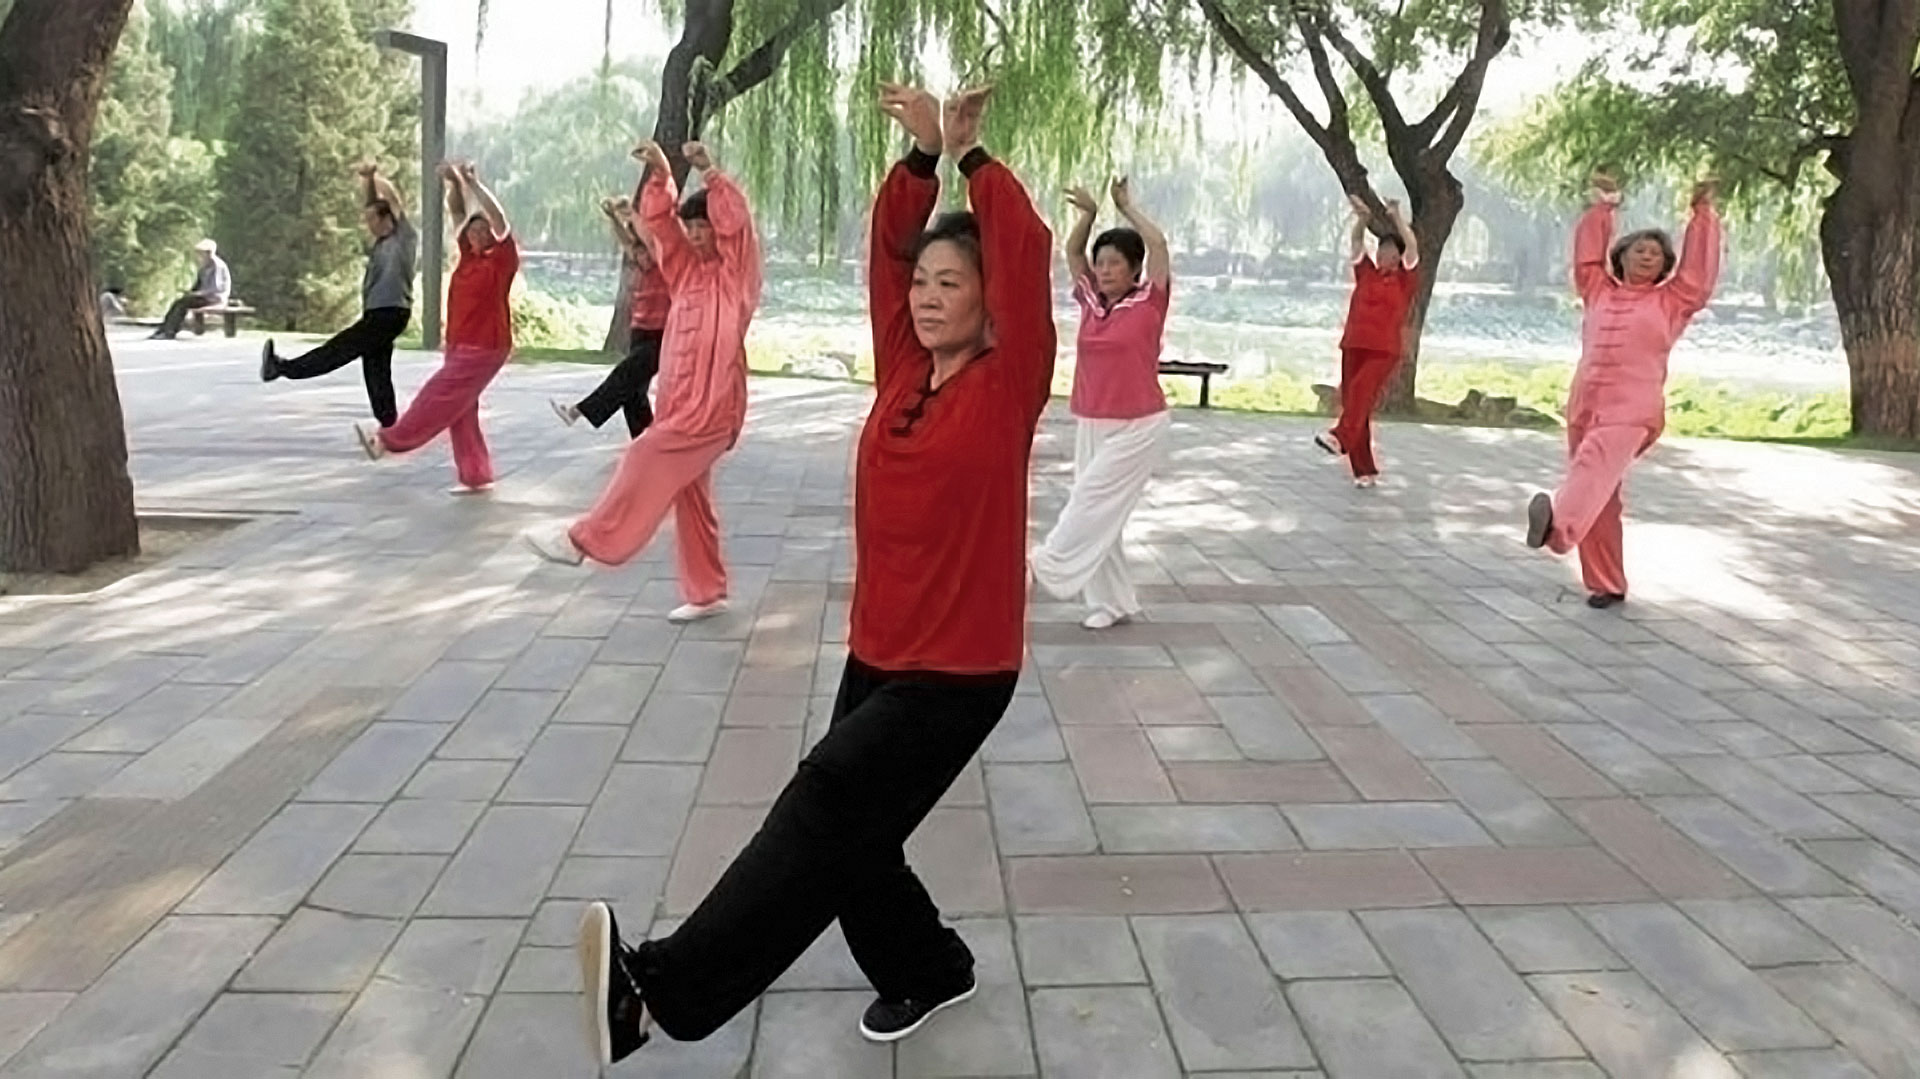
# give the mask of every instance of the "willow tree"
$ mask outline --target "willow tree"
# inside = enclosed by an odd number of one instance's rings
[[[122,413],[88,263],[88,172],[90,145],[111,56],[129,16],[132,0],[16,0],[0,12],[0,571],[76,571],[103,559],[138,552],[138,540]]]
[[[1526,120],[1503,152],[1526,167],[1582,177],[1593,162],[1608,161],[1643,172],[1672,174],[1714,169],[1732,203],[1765,206],[1790,221],[1817,199],[1819,247],[1835,303],[1850,374],[1853,431],[1905,439],[1920,438],[1920,167],[1920,0],[1637,0],[1635,13],[1654,37],[1617,66],[1594,63]]]

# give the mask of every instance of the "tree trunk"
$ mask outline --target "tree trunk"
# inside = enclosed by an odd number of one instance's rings
[[[1902,208],[1880,217],[1853,207],[1857,190],[1850,176],[1831,197],[1821,222],[1822,255],[1831,283],[1850,373],[1853,433],[1908,439],[1920,438],[1920,336],[1917,325],[1916,226],[1912,197],[1903,193],[1896,203]]]
[[[1446,245],[1465,204],[1462,184],[1443,167],[1401,176],[1407,187],[1413,216],[1412,223],[1419,246],[1418,285],[1404,328],[1404,357],[1382,399],[1381,411],[1387,414],[1412,415],[1416,410],[1416,383],[1424,326]]]
[[[102,559],[138,553],[138,537],[121,408],[89,269],[87,222],[89,143],[111,53],[127,20],[132,0],[17,0],[0,29],[0,572],[76,572]]]

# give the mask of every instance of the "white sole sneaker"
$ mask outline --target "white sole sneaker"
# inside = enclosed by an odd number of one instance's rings
[[[449,487],[446,493],[456,496],[462,496],[483,495],[492,493],[495,486],[491,483],[475,486],[469,486],[458,484]]]
[[[690,623],[707,619],[726,613],[729,609],[728,601],[723,599],[712,603],[703,605],[685,604],[670,611],[667,617],[670,622],[680,624]]]
[[[1081,621],[1082,628],[1092,631],[1098,631],[1129,623],[1138,616],[1139,612],[1120,614],[1116,615],[1106,609],[1094,610]]]
[[[612,954],[612,919],[610,910],[605,903],[596,901],[588,904],[583,912],[576,949],[582,979],[583,995],[587,1011],[589,1039],[596,1049],[596,1058],[602,1068],[612,1065],[612,1033],[608,1024],[608,993]]]
[[[531,527],[521,533],[521,540],[540,557],[560,564],[578,566],[584,559],[584,554],[570,541],[565,524],[552,524]]]
[[[548,403],[563,424],[570,427],[574,425],[580,417],[579,413],[570,406],[566,405],[556,398],[549,398]]]
[[[355,423],[353,429],[359,446],[370,460],[378,460],[388,452],[378,438],[377,429],[366,423]]]
[[[964,1003],[972,999],[977,994],[978,984],[977,980],[974,985],[969,987],[966,991],[934,1007],[912,1025],[893,1032],[876,1032],[867,1028],[863,1019],[860,1025],[860,1033],[867,1041],[884,1044],[899,1041],[911,1035],[926,1025],[932,1018],[948,1008]]]

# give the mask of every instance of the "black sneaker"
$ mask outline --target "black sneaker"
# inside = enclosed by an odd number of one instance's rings
[[[970,1000],[977,992],[977,981],[969,971],[964,989],[942,999],[923,1000],[911,999],[896,1001],[877,999],[867,1009],[860,1023],[860,1032],[867,1040],[879,1043],[894,1042],[911,1035],[942,1009]]]
[[[607,904],[597,901],[589,904],[583,914],[576,950],[581,969],[588,1014],[590,1040],[601,1067],[607,1067],[633,1053],[647,1043],[651,1035],[641,1027],[644,1014],[642,991],[631,975],[627,960],[628,949],[621,943],[616,919]]]
[[[1554,514],[1551,496],[1543,492],[1535,494],[1528,505],[1528,525],[1525,544],[1530,548],[1537,549],[1545,546],[1552,530]]]
[[[260,376],[262,382],[270,382],[279,377],[278,361],[273,340],[269,338],[263,345],[261,353]]]
[[[1597,593],[1589,596],[1586,602],[1589,607],[1597,610],[1606,609],[1625,602],[1627,596],[1617,593]]]

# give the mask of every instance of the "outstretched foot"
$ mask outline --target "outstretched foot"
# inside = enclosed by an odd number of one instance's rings
[[[578,566],[583,561],[584,555],[570,538],[570,525],[565,521],[532,526],[521,533],[522,542],[543,558],[561,564]]]
[[[568,426],[572,426],[581,418],[581,414],[577,408],[556,398],[549,398],[549,404],[562,423]]]
[[[897,1000],[877,999],[867,1009],[860,1023],[860,1033],[869,1041],[883,1043],[898,1041],[914,1033],[938,1012],[971,999],[977,991],[977,980],[969,971],[964,987],[944,996],[926,1000],[913,999]]]
[[[1526,539],[1526,544],[1529,548],[1538,549],[1545,546],[1553,526],[1554,514],[1551,496],[1543,492],[1534,494],[1528,505],[1528,525]]]
[[[1353,481],[1353,487],[1360,489],[1371,489],[1377,487],[1377,476],[1373,475],[1365,475],[1363,476],[1356,476]]]
[[[1597,593],[1589,596],[1586,602],[1589,607],[1598,610],[1607,609],[1625,602],[1626,598],[1625,594],[1619,593]]]
[[[355,423],[354,428],[355,437],[360,446],[370,460],[377,460],[386,455],[387,451],[379,435],[379,429],[369,423]]]
[[[1099,608],[1094,610],[1082,620],[1082,627],[1091,631],[1097,631],[1132,622],[1141,612],[1121,613],[1117,614],[1106,608]]]
[[[667,618],[670,622],[682,624],[699,621],[718,616],[729,610],[729,602],[723,598],[706,604],[685,604],[670,611]]]
[[[276,354],[274,341],[270,338],[264,342],[262,348],[259,374],[262,382],[270,382],[280,377],[279,364],[279,359]]]
[[[576,950],[582,976],[590,1040],[601,1068],[608,1067],[637,1051],[650,1040],[649,1022],[641,989],[629,970],[629,951],[620,939],[617,921],[607,904],[596,901],[588,904],[582,918]]]
[[[1344,451],[1338,438],[1330,431],[1329,431],[1316,434],[1313,440],[1315,445],[1331,456],[1343,456]]]

